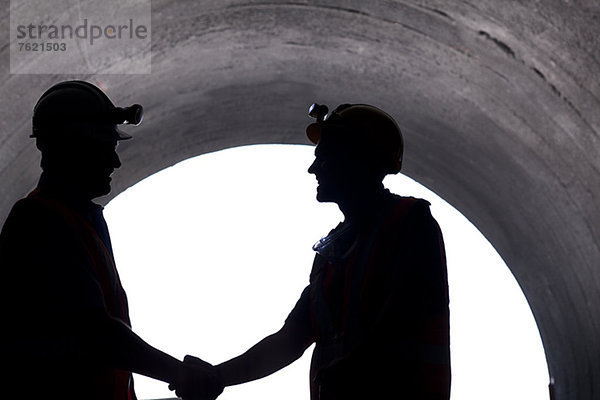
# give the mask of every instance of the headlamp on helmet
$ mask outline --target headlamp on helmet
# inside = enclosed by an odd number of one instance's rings
[[[136,126],[143,121],[143,107],[137,103],[127,107],[116,107],[104,92],[93,84],[83,81],[65,81],[54,85],[41,96],[34,108],[32,137],[36,138],[48,135],[48,139],[68,136],[69,138],[81,136],[85,136],[100,140],[124,140],[132,137],[121,130],[116,125],[128,124]]]
[[[309,109],[309,115],[318,121],[307,126],[306,131],[308,137],[312,143],[317,144],[323,136],[334,135],[340,144],[351,145],[364,155],[372,158],[383,165],[385,172],[394,174],[399,172],[402,166],[403,148],[403,138],[399,127],[392,117],[377,107],[365,104],[343,104],[337,107],[329,114],[327,106],[314,103]]]

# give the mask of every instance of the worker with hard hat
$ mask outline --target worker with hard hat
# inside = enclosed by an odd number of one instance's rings
[[[132,137],[117,127],[122,124],[140,124],[143,114],[140,104],[124,108],[115,107],[105,93],[96,86],[84,81],[66,81],[54,85],[41,96],[34,108],[32,136],[42,154],[42,173],[36,189],[13,206],[0,235],[0,261],[4,282],[1,302],[5,344],[2,358],[4,366],[2,391],[6,398],[33,399],[72,399],[135,400],[131,371],[169,382],[180,382],[192,368],[147,344],[131,330],[127,298],[116,269],[109,232],[100,206],[91,200],[110,193],[111,174],[122,165],[116,152],[117,143]],[[220,393],[221,388],[211,386],[209,370],[197,364],[195,370],[205,370],[207,392]]]
[[[384,176],[400,172],[403,158],[403,140],[400,129],[391,116],[374,106],[363,104],[344,104],[329,113],[326,106],[313,105],[308,114],[318,119],[305,129],[309,140],[316,145],[314,161],[308,170],[318,180],[317,201],[337,203],[344,216],[344,221],[314,245],[315,257],[309,283],[279,331],[265,338],[243,354],[213,368],[224,386],[235,385],[269,375],[298,359],[311,344],[315,343],[310,372],[311,400],[362,399],[425,399],[448,400],[450,392],[449,303],[444,247],[439,227],[429,210],[429,203],[425,200],[391,194],[382,184]],[[193,399],[194,385],[177,387],[177,395]],[[184,362],[191,365],[202,360],[187,355]]]

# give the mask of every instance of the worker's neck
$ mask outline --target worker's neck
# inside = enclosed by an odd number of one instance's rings
[[[370,221],[375,213],[380,209],[382,201],[389,192],[384,187],[382,183],[378,182],[377,184],[372,186],[363,188],[354,192],[351,196],[346,196],[337,202],[338,206],[343,214],[345,223],[361,223]]]
[[[92,197],[79,187],[75,181],[69,177],[51,170],[47,171],[45,170],[41,175],[38,186],[42,190],[74,203],[91,203]]]

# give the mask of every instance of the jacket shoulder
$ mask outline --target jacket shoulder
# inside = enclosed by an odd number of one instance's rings
[[[430,207],[431,203],[425,199],[412,197],[413,196],[405,196],[393,195],[392,201],[393,203],[392,212],[396,217],[411,216],[418,217],[431,216]]]
[[[408,207],[416,204],[420,204],[422,206],[428,207],[432,204],[430,202],[424,199],[410,196],[405,196],[393,195],[394,201],[398,204],[403,205]]]
[[[66,230],[69,225],[66,221],[64,215],[57,209],[41,199],[29,196],[19,200],[14,204],[6,220],[2,229],[3,236],[10,235],[17,235],[21,233],[25,234],[27,237],[32,238],[42,234],[53,236],[59,230]]]

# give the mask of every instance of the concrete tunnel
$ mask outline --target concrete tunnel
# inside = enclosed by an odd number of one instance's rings
[[[152,1],[152,68],[150,74],[90,74],[86,75],[10,74],[8,41],[0,46],[0,183],[0,224],[4,221],[12,204],[35,186],[39,173],[39,155],[29,135],[32,108],[41,93],[57,81],[76,78],[101,83],[116,105],[143,104],[146,111],[145,123],[134,131],[135,139],[119,146],[124,167],[114,177],[112,197],[151,174],[187,158],[228,147],[260,143],[309,143],[304,135],[307,107],[314,101],[332,106],[349,101],[375,104],[393,115],[402,127],[406,143],[404,173],[436,192],[464,214],[488,238],[514,274],[529,302],[541,334],[557,400],[594,400],[600,398],[600,61],[600,2],[593,0],[498,1],[432,0],[375,1],[336,0],[281,2],[210,0],[202,1]],[[0,15],[2,37],[9,38],[9,0],[3,0]]]

